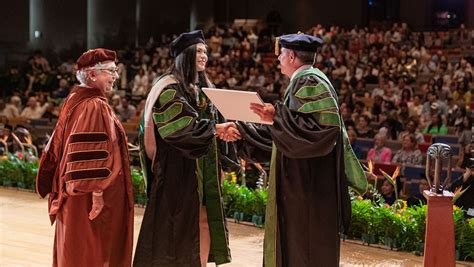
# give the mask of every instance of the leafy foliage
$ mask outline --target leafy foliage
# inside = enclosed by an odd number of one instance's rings
[[[35,182],[38,165],[38,161],[29,161],[24,158],[20,158],[15,155],[9,154],[6,159],[0,160],[0,185],[11,187],[16,187],[35,191]]]
[[[363,199],[351,191],[352,213],[352,222],[348,237],[355,238],[361,238],[370,236],[370,242],[382,242],[391,248],[395,247],[401,250],[422,252],[424,239],[427,207],[426,205],[407,207],[404,201],[398,200],[391,206],[386,205],[377,190],[369,190],[370,199]],[[264,217],[268,194],[265,188],[250,189],[243,185],[238,185],[234,176],[231,172],[222,183],[222,189],[225,213],[226,217],[231,217],[235,214],[245,214],[244,219],[249,221],[261,216]],[[0,160],[0,185],[7,186],[16,186],[34,190],[35,186],[35,181],[38,165],[37,161],[31,162],[13,155],[9,155],[8,160]],[[474,219],[465,219],[464,211],[454,206],[453,216],[455,227],[455,242],[461,260],[474,260]],[[144,180],[141,170],[132,168],[131,173],[133,187],[135,195],[135,202],[142,205],[146,204],[146,196]]]

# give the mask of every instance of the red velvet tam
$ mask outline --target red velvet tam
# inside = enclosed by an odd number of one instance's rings
[[[110,50],[102,48],[98,48],[96,49],[88,50],[88,51],[84,53],[77,59],[76,64],[76,70],[79,70],[85,68],[94,66],[97,64],[102,63],[108,61],[116,61],[117,57],[115,51]]]

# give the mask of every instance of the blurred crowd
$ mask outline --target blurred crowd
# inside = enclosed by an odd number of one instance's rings
[[[424,160],[418,145],[427,142],[430,135],[457,135],[460,148],[458,167],[465,167],[464,159],[469,156],[472,131],[472,104],[474,49],[474,30],[463,27],[443,32],[413,32],[405,23],[396,23],[385,27],[378,27],[345,29],[337,26],[325,27],[317,24],[306,32],[323,38],[325,43],[315,59],[314,65],[328,75],[338,93],[342,117],[352,139],[354,148],[360,159],[403,164],[422,165]],[[289,79],[280,74],[278,62],[273,52],[275,35],[264,28],[236,26],[227,27],[215,25],[206,32],[209,59],[207,71],[210,78],[217,88],[226,88],[258,91],[265,101],[274,102],[281,99]],[[3,134],[14,130],[9,121],[18,119],[56,121],[63,100],[77,81],[74,74],[74,62],[72,58],[53,65],[40,51],[35,51],[23,66],[8,66],[0,76],[0,87],[3,98],[0,102],[0,121],[5,127]],[[114,94],[109,97],[111,105],[124,123],[138,124],[146,96],[156,78],[163,74],[173,62],[167,46],[177,35],[163,35],[157,40],[151,39],[141,47],[118,49],[119,61],[119,76]],[[374,147],[368,151],[360,151],[355,141],[362,138],[374,139]],[[384,145],[388,141],[400,141],[400,149],[394,150]]]

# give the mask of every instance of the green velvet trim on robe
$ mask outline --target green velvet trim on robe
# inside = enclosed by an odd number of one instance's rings
[[[153,119],[156,124],[161,124],[166,123],[173,119],[177,116],[182,112],[183,104],[178,102],[175,102],[164,111],[162,112],[154,112],[153,115]]]
[[[344,159],[345,171],[347,179],[349,186],[356,190],[362,196],[367,190],[368,183],[364,172],[360,163],[352,149],[349,139],[348,135],[343,122],[342,123],[343,136],[344,146]]]
[[[218,161],[218,152],[217,139],[214,137],[207,154],[197,159],[196,160],[199,196],[201,202],[205,199],[209,227],[211,240],[211,246],[209,258],[210,260],[215,262],[217,265],[226,263],[231,261],[231,252],[230,252],[228,239],[226,235],[226,229],[224,212],[223,207],[221,204],[222,197],[222,193],[220,185],[220,173]],[[207,105],[208,101],[204,93],[199,93],[198,97],[202,107],[207,107],[199,110],[200,118],[215,120],[214,114],[210,112],[209,106]]]
[[[337,108],[337,104],[334,98],[332,97],[328,97],[319,100],[308,102],[302,105],[298,110],[298,112],[304,113],[308,113],[319,112],[325,110],[327,110],[333,108]]]
[[[184,116],[163,126],[158,128],[158,130],[160,134],[163,139],[177,131],[181,130],[182,129],[190,124],[193,118],[190,116]]]
[[[297,98],[304,99],[318,96],[325,93],[329,92],[329,90],[321,83],[316,86],[305,86],[301,88],[297,91],[295,95]]]
[[[345,126],[343,121],[341,119],[341,127],[343,131],[344,153],[345,172],[349,186],[356,190],[361,196],[366,192],[368,184],[367,179],[360,163],[352,149],[347,133]],[[330,83],[328,78],[323,72],[316,68],[310,68],[311,73],[317,76],[318,80],[321,82],[325,82],[330,89],[332,94],[336,97],[336,92]]]
[[[277,243],[277,215],[276,192],[276,162],[277,148],[273,142],[272,150],[269,181],[267,203],[265,216],[264,251],[264,266],[268,266],[273,267],[278,266],[276,265]]]
[[[333,126],[340,127],[341,123],[339,114],[337,112],[327,111],[322,111],[324,112],[317,113],[316,120],[317,120],[319,124],[327,126]]]
[[[160,95],[158,100],[159,102],[159,106],[162,107],[172,100],[174,97],[176,93],[176,90],[174,89],[165,89]]]

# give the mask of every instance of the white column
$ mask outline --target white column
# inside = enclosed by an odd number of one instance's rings
[[[191,0],[190,9],[190,30],[194,30],[197,26],[201,25],[204,26],[204,30],[207,30],[214,22],[213,12],[214,8],[213,9],[214,4],[212,0]]]
[[[97,48],[96,29],[97,6],[95,5],[97,1],[95,0],[87,0],[87,47],[88,49]]]
[[[44,0],[29,0],[29,44],[31,48],[35,49],[40,48],[42,42],[41,42],[44,32],[45,23],[44,18],[44,4],[45,6]]]

